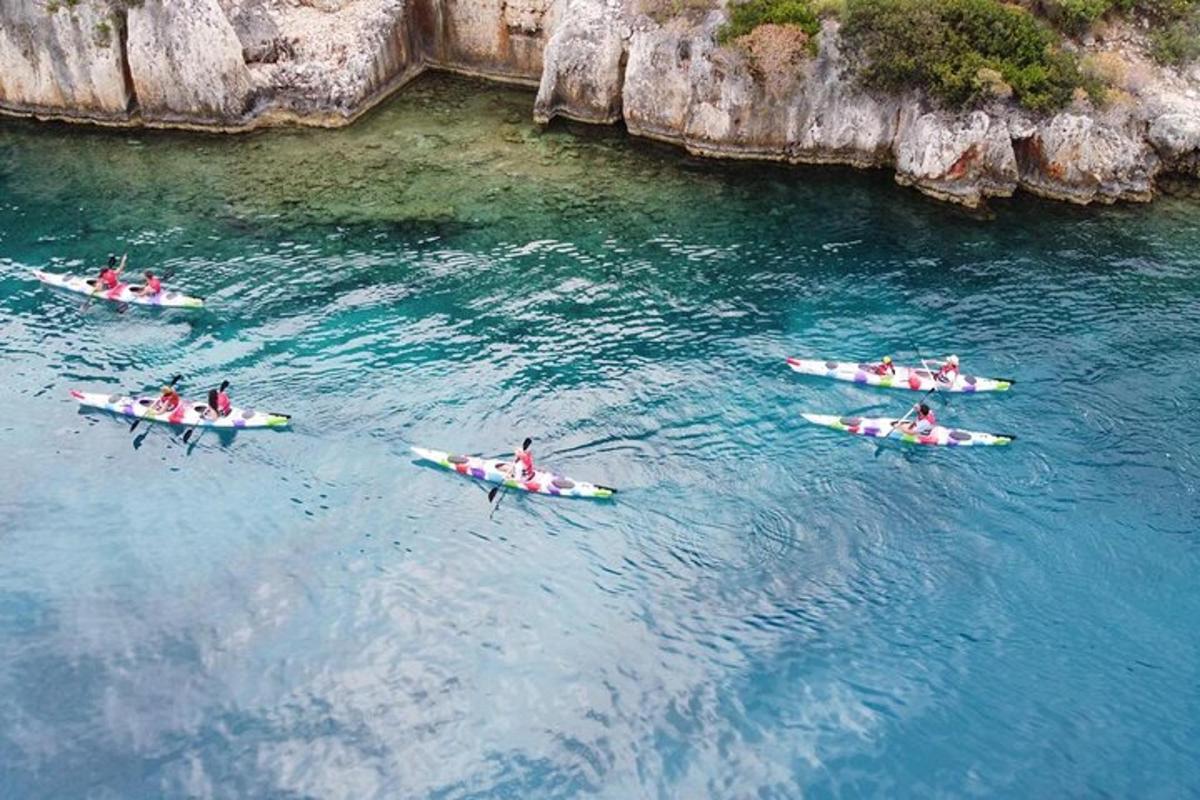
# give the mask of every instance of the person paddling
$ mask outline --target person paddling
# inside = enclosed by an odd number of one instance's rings
[[[879,363],[875,365],[874,370],[875,374],[880,375],[895,375],[895,367],[892,359],[890,355],[885,355]]]
[[[115,255],[110,254],[107,264],[101,271],[98,278],[89,281],[89,284],[109,290],[115,289],[119,284],[119,277],[120,271],[117,267],[117,261]]]
[[[161,279],[154,275],[152,271],[146,270],[144,273],[145,284],[140,287],[135,287],[130,290],[145,297],[154,297],[161,293],[163,289]]]
[[[510,473],[514,479],[520,481],[533,479],[535,471],[531,450],[527,447],[524,448],[518,447],[514,453],[513,463],[510,465],[505,465],[505,471]]]
[[[916,406],[917,416],[916,420],[912,422],[903,422],[898,425],[900,431],[907,434],[916,435],[929,435],[937,424],[936,416],[932,410],[926,403],[922,402]]]
[[[215,388],[209,391],[207,407],[204,412],[205,417],[211,419],[215,419],[228,416],[232,411],[232,407],[225,390],[227,383],[223,383],[220,388]]]
[[[959,377],[959,359],[957,355],[950,355],[937,371],[935,378],[940,382],[946,384],[951,384]]]
[[[182,398],[172,385],[166,385],[162,387],[160,396],[150,408],[150,413],[155,414],[165,413],[174,411],[182,402]]]

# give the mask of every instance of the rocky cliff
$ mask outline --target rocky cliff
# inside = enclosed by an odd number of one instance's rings
[[[1037,117],[1002,99],[969,113],[940,110],[918,93],[895,97],[864,92],[853,79],[835,21],[825,21],[816,53],[781,26],[764,26],[752,41],[720,46],[717,35],[726,11],[680,0],[664,12],[640,0],[139,0],[82,0],[71,7],[41,0],[5,0],[0,6],[0,111],[128,125],[193,126],[234,130],[274,123],[345,124],[391,90],[431,66],[539,86],[533,114],[542,122],[561,117],[596,123],[624,122],[631,134],[673,142],[701,155],[892,168],[898,181],[936,197],[972,206],[1020,190],[1081,203],[1150,199],[1166,175],[1200,179],[1200,66],[1188,73],[1159,69],[1116,38],[1093,47],[1121,51],[1136,77],[1123,77],[1117,101],[1098,109],[1082,99],[1058,114]]]

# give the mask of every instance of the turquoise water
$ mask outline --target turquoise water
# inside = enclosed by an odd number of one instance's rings
[[[526,797],[1193,796],[1200,792],[1200,593],[1195,419],[1200,411],[1200,215],[1194,202],[1083,210],[1020,197],[978,220],[894,186],[885,174],[712,165],[608,131],[530,126],[526,93],[430,77],[351,129],[218,138],[0,124],[0,451],[0,795],[8,797]],[[912,358],[954,350],[971,370],[1020,380],[1008,395],[933,399],[941,419],[969,429],[1019,433],[1013,447],[951,450],[875,443],[804,424],[800,411],[900,414],[915,396],[801,377],[785,368],[786,355]],[[294,431],[204,435],[188,446],[171,430],[78,411],[67,389],[142,391],[178,372],[193,396],[228,378],[234,402],[294,414]],[[621,490],[611,503],[508,494],[493,518],[479,485],[412,462],[410,444],[499,454],[527,435],[542,463]],[[90,307],[29,280],[28,268],[81,269],[112,251],[128,251],[134,265],[159,264],[210,305],[200,313]]]

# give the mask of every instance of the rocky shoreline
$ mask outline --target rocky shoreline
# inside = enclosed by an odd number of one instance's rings
[[[344,126],[428,68],[539,87],[532,114],[541,123],[560,117],[596,124],[624,123],[631,134],[678,144],[694,154],[717,157],[892,168],[897,181],[937,198],[973,207],[1018,191],[1079,203],[1151,200],[1164,184],[1200,181],[1200,66],[1187,71],[1161,69],[1140,56],[1134,29],[1086,45],[1098,53],[1118,53],[1127,65],[1118,100],[1098,109],[1082,99],[1055,115],[1037,116],[1000,100],[968,113],[939,110],[920,95],[882,96],[862,91],[850,76],[836,21],[826,20],[815,55],[773,46],[767,59],[751,47],[718,45],[724,9],[689,6],[658,14],[641,0],[86,0],[58,9],[41,0],[7,0],[0,8],[0,111],[13,115],[120,126],[187,128],[233,132],[280,124]]]

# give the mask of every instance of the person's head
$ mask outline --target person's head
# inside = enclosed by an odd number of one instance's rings
[[[108,267],[115,267],[117,262],[115,255],[110,253],[108,257],[107,263]]]
[[[892,359],[889,355],[885,355],[882,360],[883,364],[888,365],[892,364]]]
[[[950,355],[948,358],[948,363],[956,368],[959,364],[959,359],[957,355]]]
[[[164,385],[161,390],[161,394],[165,395],[169,395],[174,393],[173,387],[169,385]]]
[[[918,411],[921,416],[929,416],[931,409],[927,404],[922,402],[919,406]]]
[[[145,270],[144,275],[145,279],[148,280],[153,279],[155,276],[151,270]]]
[[[208,404],[210,408],[216,408],[218,401],[218,390],[214,388],[209,391],[208,398]]]

